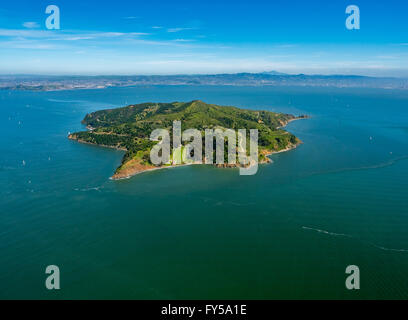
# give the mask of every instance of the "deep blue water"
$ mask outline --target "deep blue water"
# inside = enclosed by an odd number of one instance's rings
[[[131,299],[260,298],[408,298],[408,91],[313,88],[156,86],[51,92],[0,91],[0,258],[0,298],[127,298]],[[261,165],[256,176],[240,176],[236,169],[219,169],[208,166],[190,166],[144,173],[127,180],[108,180],[123,157],[123,152],[77,143],[67,139],[67,133],[84,129],[80,122],[87,112],[148,101],[157,102],[190,101],[195,99],[217,104],[309,115],[310,119],[292,122],[285,128],[305,142],[297,149],[272,156],[273,164]],[[61,272],[61,291],[45,290],[45,266],[57,264]],[[349,291],[345,288],[345,268],[351,264],[359,266],[361,274],[361,290]]]

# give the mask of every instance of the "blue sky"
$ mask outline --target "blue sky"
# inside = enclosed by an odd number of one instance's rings
[[[156,74],[256,72],[274,70],[290,73],[325,74],[357,74],[408,77],[408,1],[351,1],[336,0],[332,1],[296,0],[277,1],[273,0],[232,1],[194,0],[150,1],[126,0],[104,1],[49,0],[24,1],[14,0],[0,3],[0,74],[24,73],[29,74]],[[359,5],[361,13],[361,30],[347,30],[345,26],[346,15],[345,10],[349,4]],[[45,26],[45,8],[52,3],[60,8],[61,30],[47,30]]]

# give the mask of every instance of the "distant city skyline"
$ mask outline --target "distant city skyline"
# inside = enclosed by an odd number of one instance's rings
[[[151,1],[147,2],[118,0],[113,2],[103,1],[18,1],[2,3],[0,7],[0,74],[87,75],[144,75],[205,74],[276,71],[292,74],[352,74],[376,76],[408,77],[408,24],[406,20],[408,4],[401,1],[331,1],[238,1]],[[361,30],[347,30],[345,26],[346,15],[345,10],[350,3],[360,7]],[[49,5],[59,6],[61,26],[60,30],[48,30],[45,25],[46,17],[45,8]]]

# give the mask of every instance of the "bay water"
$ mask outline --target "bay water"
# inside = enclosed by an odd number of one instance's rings
[[[193,86],[150,86],[50,92],[0,91],[0,298],[45,299],[307,299],[319,298],[328,299],[408,298],[408,91],[336,88]],[[291,122],[286,128],[304,142],[296,149],[270,156],[274,163],[261,165],[255,176],[240,176],[238,170],[216,168],[212,166],[189,166],[147,172],[125,180],[113,181],[109,179],[123,157],[122,151],[82,144],[67,139],[68,133],[86,129],[80,122],[88,112],[144,102],[196,101],[253,109],[309,115],[310,119]],[[47,290],[45,269],[49,264],[60,267],[61,290]],[[361,279],[360,290],[346,290],[347,265],[358,265]]]

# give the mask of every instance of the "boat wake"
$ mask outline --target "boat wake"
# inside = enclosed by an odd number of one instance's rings
[[[74,191],[88,192],[89,191],[96,191],[100,192],[103,187],[104,186],[97,186],[99,187],[94,187],[84,188],[80,189],[82,188],[75,188]]]
[[[370,244],[372,245],[379,249],[386,251],[402,252],[408,252],[408,249],[400,249],[388,248],[380,246],[374,244]]]
[[[408,155],[404,155],[390,160],[385,162],[380,163],[366,166],[356,167],[342,168],[334,170],[330,170],[321,172],[313,172],[309,174],[311,175],[321,175],[330,174],[341,173],[350,171],[354,171],[369,170],[383,168],[395,165],[396,164],[401,161],[408,160]]]
[[[302,225],[302,229],[308,230],[312,230],[317,232],[319,233],[323,233],[328,235],[335,236],[346,237],[353,238],[353,236],[346,234],[337,233],[331,232],[324,230],[314,228],[303,226]]]
[[[307,230],[313,231],[324,234],[332,236],[341,237],[345,237],[355,239],[363,243],[365,243],[376,248],[384,251],[403,252],[408,252],[408,249],[401,249],[389,248],[378,245],[368,241],[362,240],[354,236],[347,234],[330,232],[322,229],[315,228],[304,226],[302,226],[302,229]]]

